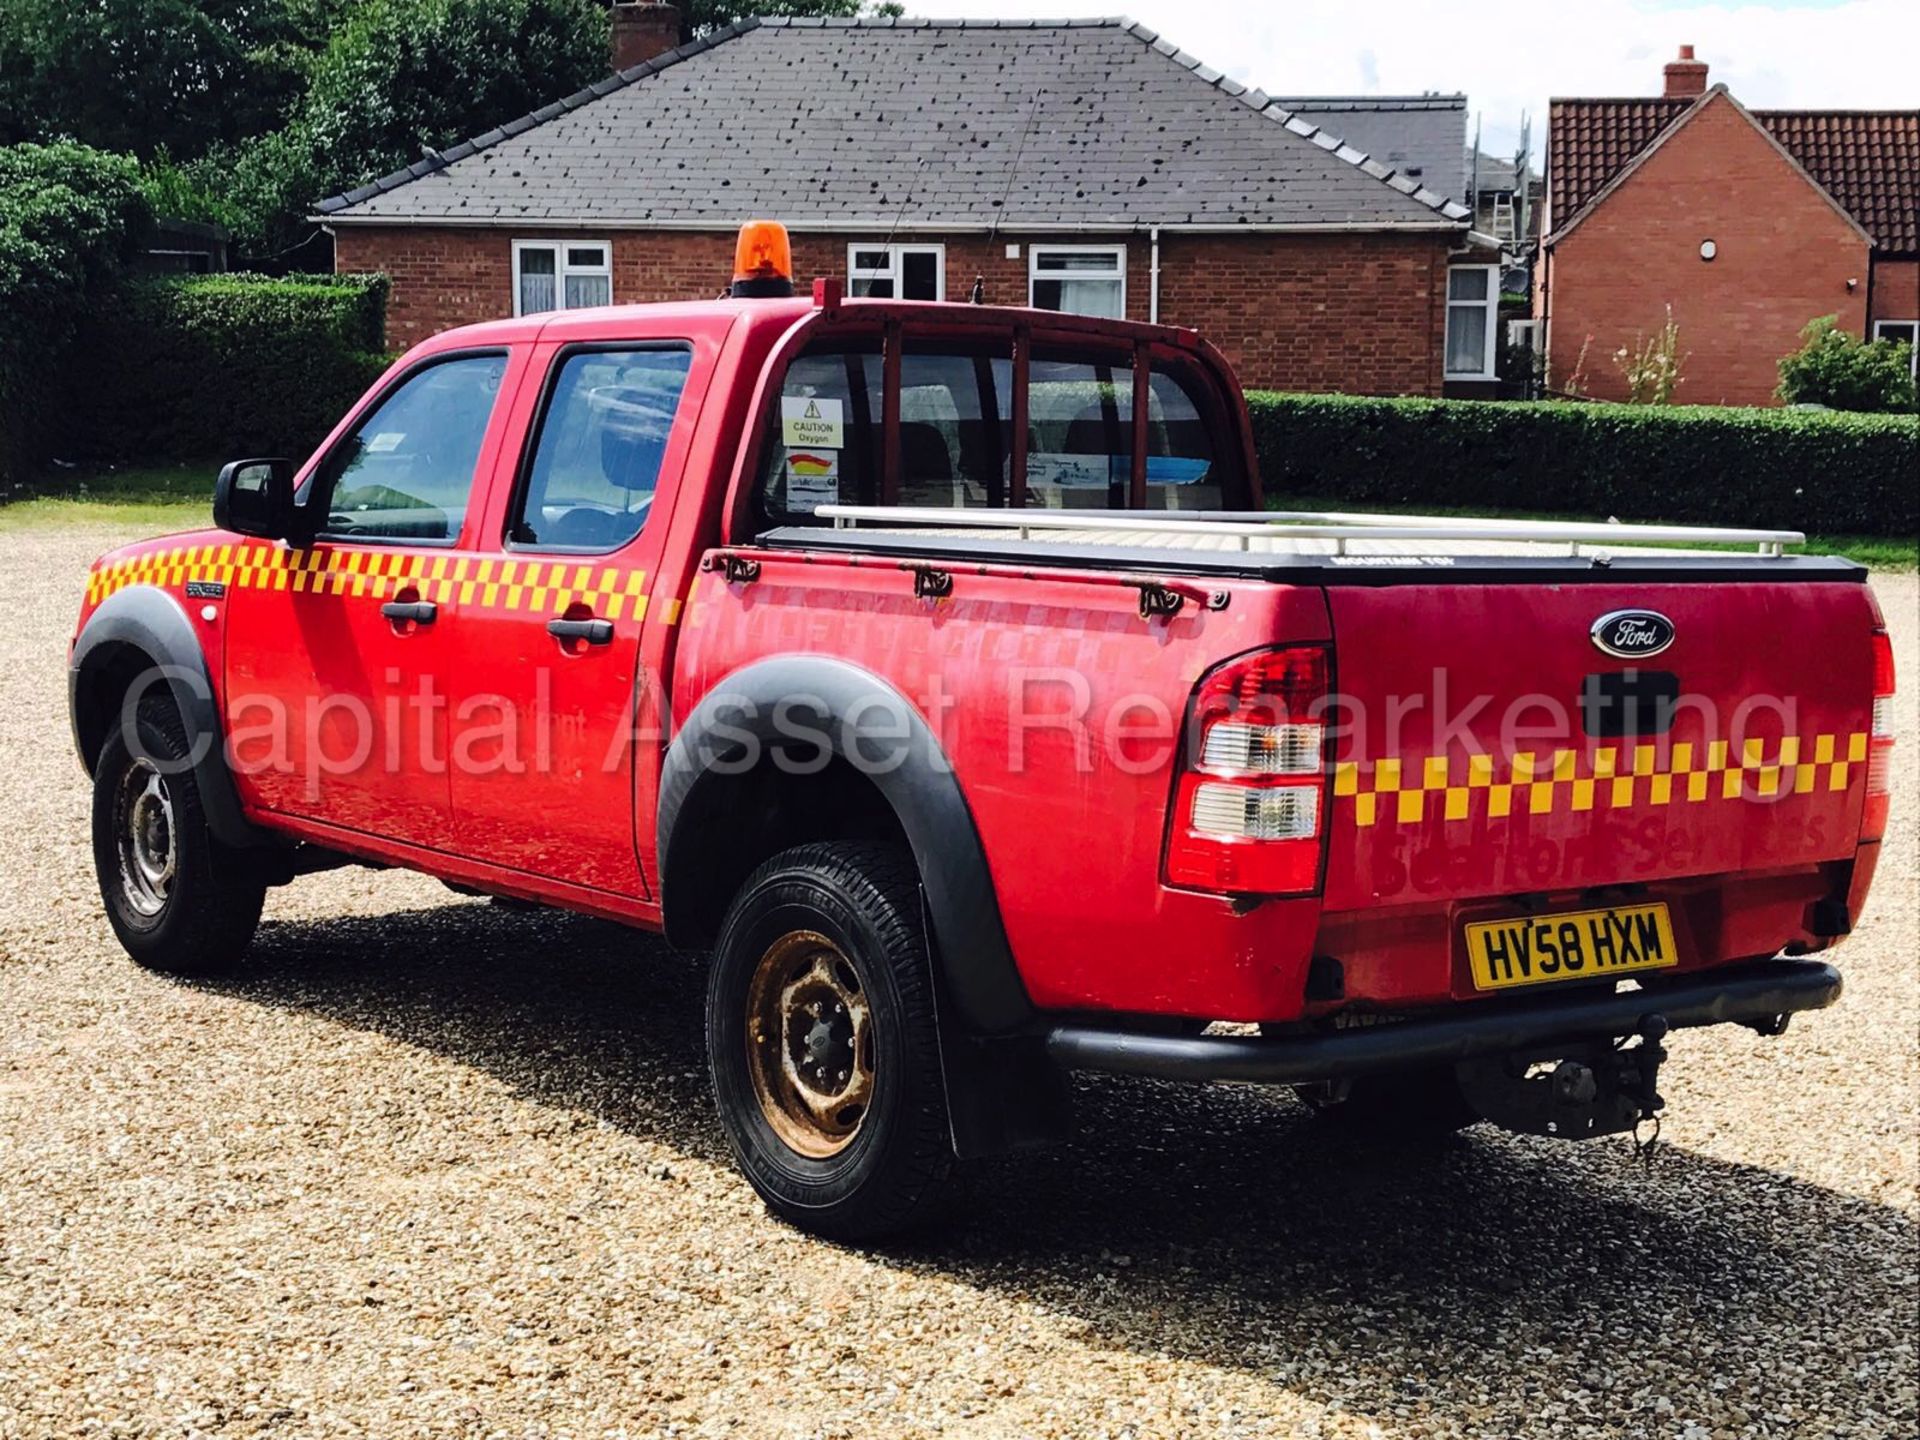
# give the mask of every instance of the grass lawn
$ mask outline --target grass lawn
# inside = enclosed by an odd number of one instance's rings
[[[156,533],[194,528],[210,524],[212,490],[220,462],[98,472],[55,471],[32,482],[12,486],[0,492],[0,533],[92,522],[151,528]]]
[[[220,464],[210,461],[186,465],[92,473],[60,472],[0,494],[0,533],[71,523],[106,522],[151,529],[156,533],[194,528],[209,524],[212,485]],[[1916,538],[1810,534],[1803,554],[1837,554],[1876,568],[1911,571],[1920,565],[1920,540]],[[1452,509],[1442,507],[1377,505],[1364,508],[1391,513],[1419,513],[1507,518],[1604,520],[1605,516],[1573,516],[1521,511]],[[1345,510],[1357,508],[1352,503],[1329,498],[1288,495],[1276,502],[1277,508],[1309,510]]]

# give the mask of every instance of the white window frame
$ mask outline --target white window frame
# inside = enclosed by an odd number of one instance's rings
[[[1474,371],[1444,369],[1445,380],[1496,380],[1498,310],[1500,294],[1500,265],[1464,265],[1448,267],[1446,310],[1442,341],[1444,367],[1451,352],[1450,335],[1452,314],[1455,309],[1483,308],[1486,312],[1485,339],[1481,369]],[[1484,271],[1487,276],[1487,294],[1484,301],[1454,300],[1451,295],[1451,274],[1464,271]]]
[[[1028,306],[1035,309],[1034,288],[1038,280],[1087,279],[1101,279],[1108,278],[1091,272],[1049,272],[1042,275],[1039,262],[1043,257],[1064,254],[1097,254],[1114,257],[1116,264],[1116,278],[1120,286],[1119,307],[1120,318],[1127,317],[1127,248],[1125,244],[1033,244],[1028,246],[1029,268]]]
[[[545,250],[553,252],[556,307],[552,310],[538,313],[563,313],[566,309],[566,280],[572,276],[602,276],[607,280],[609,303],[613,302],[613,256],[611,240],[588,237],[545,239],[516,239],[512,241],[511,283],[512,289],[512,312],[515,317],[523,315],[522,304],[522,257],[527,250]],[[568,250],[575,247],[595,246],[602,251],[604,262],[599,266],[578,266],[568,264]]]
[[[946,253],[944,243],[888,243],[883,241],[849,242],[847,249],[848,294],[852,297],[855,278],[870,280],[885,278],[893,281],[893,299],[901,299],[904,272],[903,257],[909,253],[934,255],[936,268],[936,303],[946,299]],[[886,270],[856,268],[855,255],[863,251],[885,251],[888,255],[888,266]]]
[[[1877,341],[1884,338],[1882,333],[1883,327],[1899,326],[1912,328],[1915,335],[1914,343],[1910,351],[1910,370],[1920,379],[1920,320],[1887,318],[1874,320],[1872,328],[1872,339]]]

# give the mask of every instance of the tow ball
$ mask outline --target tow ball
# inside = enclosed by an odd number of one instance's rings
[[[1642,1123],[1656,1119],[1664,1104],[1657,1087],[1659,1066],[1668,1056],[1661,1042],[1670,1028],[1662,1015],[1645,1017],[1635,1034],[1621,1040],[1546,1047],[1460,1062],[1456,1072],[1462,1093],[1486,1120],[1516,1133],[1582,1140],[1635,1131]]]

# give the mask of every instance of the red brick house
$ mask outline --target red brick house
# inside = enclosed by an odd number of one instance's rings
[[[616,5],[616,57],[631,63],[595,86],[318,207],[335,240],[337,268],[391,274],[390,342],[403,346],[449,326],[530,310],[714,294],[728,282],[734,231],[746,218],[775,217],[789,225],[800,275],[841,274],[853,293],[963,299],[978,282],[986,300],[1197,326],[1221,345],[1250,383],[1288,389],[1426,395],[1492,378],[1497,250],[1471,233],[1464,205],[1210,69],[1145,28],[1117,21],[762,20],[741,22],[684,46],[648,53],[678,26],[665,5]]]
[[[1684,403],[1773,404],[1779,358],[1797,348],[1799,331],[1816,316],[1832,315],[1852,334],[1920,341],[1920,111],[1748,111],[1721,85],[1707,86],[1707,69],[1688,46],[1666,69],[1661,97],[1551,101],[1542,252],[1535,298],[1554,389],[1571,385],[1600,398],[1623,398],[1626,387],[1612,356],[1662,328],[1670,306],[1686,359],[1678,399]]]

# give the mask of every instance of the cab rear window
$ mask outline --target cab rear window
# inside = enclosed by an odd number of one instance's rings
[[[1131,508],[1133,467],[1135,375],[1132,358],[1061,354],[1036,348],[1029,361],[1027,443],[1024,474],[1014,471],[1015,368],[1010,352],[907,341],[900,358],[898,474],[885,476],[884,393],[885,365],[879,345],[810,348],[790,364],[767,422],[754,499],[762,525],[825,523],[816,513],[823,504],[890,504],[928,508]],[[1216,444],[1216,436],[1231,433],[1201,377],[1173,364],[1153,363],[1148,374],[1144,507],[1156,510],[1222,509],[1247,504],[1247,491],[1232,444]]]

